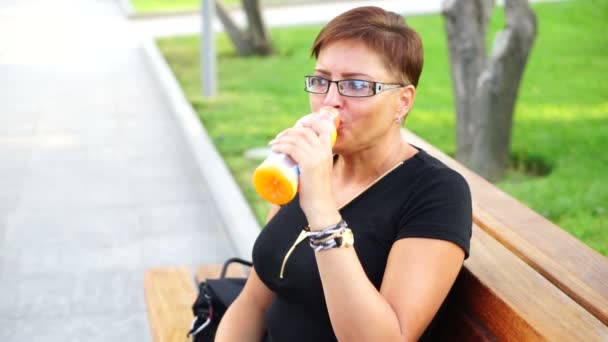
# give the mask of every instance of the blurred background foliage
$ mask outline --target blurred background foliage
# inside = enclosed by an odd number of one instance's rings
[[[507,177],[498,183],[499,187],[604,255],[608,253],[608,114],[608,0],[576,0],[572,1],[532,4],[538,19],[538,35],[524,75],[515,111],[511,164]],[[225,34],[217,35],[219,96],[211,101],[200,96],[199,36],[162,39],[158,43],[187,95],[244,193],[262,225],[269,206],[257,196],[251,185],[251,173],[260,161],[243,158],[245,151],[251,148],[265,146],[270,139],[309,110],[307,93],[303,91],[304,76],[313,69],[314,60],[310,58],[310,47],[321,26],[273,29],[271,33],[277,54],[264,58],[256,57],[238,58]],[[440,15],[406,17],[407,22],[421,34],[425,50],[425,64],[418,90],[416,103],[404,126],[451,156],[455,148],[455,133],[453,100],[443,19]],[[489,52],[494,34],[504,26],[503,8],[496,8],[491,20],[488,40]]]

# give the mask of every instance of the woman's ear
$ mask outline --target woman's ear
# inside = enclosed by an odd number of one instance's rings
[[[412,85],[408,85],[400,89],[398,99],[397,110],[395,114],[396,115],[395,119],[402,122],[412,108],[415,98],[416,88]]]

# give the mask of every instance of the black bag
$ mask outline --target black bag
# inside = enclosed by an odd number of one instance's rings
[[[221,274],[219,279],[209,279],[199,284],[199,294],[192,307],[194,318],[188,336],[192,336],[193,342],[211,342],[214,340],[216,331],[220,321],[229,306],[236,298],[241,291],[245,284],[247,278],[226,278],[227,267],[232,263],[239,263],[251,267],[253,263],[237,258],[231,258],[224,263]]]

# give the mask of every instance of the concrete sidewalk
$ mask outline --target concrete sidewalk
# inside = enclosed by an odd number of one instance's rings
[[[191,150],[141,47],[141,37],[131,33],[130,26],[115,1],[89,0],[74,1],[66,0],[5,0],[0,3],[0,341],[149,341],[150,337],[143,296],[143,272],[145,268],[168,265],[192,266],[202,263],[223,261],[234,252]]]

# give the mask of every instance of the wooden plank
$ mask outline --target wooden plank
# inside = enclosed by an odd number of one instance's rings
[[[430,340],[443,341],[495,341],[498,339],[490,333],[488,329],[484,326],[475,318],[468,313],[464,311],[462,303],[452,298],[448,300],[446,312],[440,314],[440,321],[436,323],[434,330],[438,336],[432,336]],[[459,279],[462,277],[459,274]]]
[[[203,282],[206,279],[214,279],[219,278],[223,264],[208,264],[197,267],[196,274],[196,279],[197,283]],[[226,276],[229,277],[245,277],[246,273],[244,270],[242,265],[238,264],[231,264],[228,268]]]
[[[149,321],[154,342],[182,342],[186,341],[186,335],[193,318],[191,307],[196,297],[195,290],[190,272],[184,267],[178,268],[165,268],[151,269],[146,271],[144,277],[144,289]]]
[[[476,223],[483,229],[498,240],[506,247],[527,263],[539,273],[585,308],[597,318],[601,320],[604,324],[608,323],[607,309],[596,304],[606,302],[607,298],[599,292],[594,290],[585,280],[571,275],[570,271],[561,263],[561,259],[552,259],[529,242],[506,227],[499,221],[485,210],[476,206]],[[585,268],[589,266],[582,260],[580,267]]]
[[[464,311],[474,317],[495,336],[502,341],[543,340],[586,341],[608,341],[608,327],[519,258],[479,227],[474,224],[471,245],[471,256],[465,263],[465,267],[455,285],[456,297]]]
[[[413,144],[420,147],[463,175],[469,184],[472,192],[474,205],[474,222],[522,259],[606,325],[608,325],[608,259],[593,250],[562,229],[511,197],[409,131],[403,130],[404,137]]]

